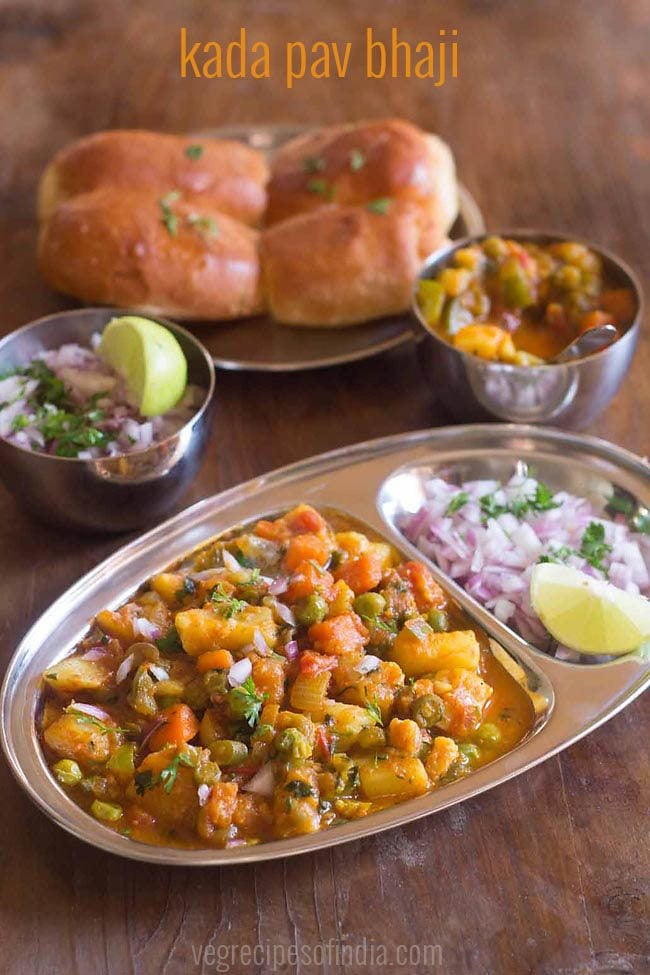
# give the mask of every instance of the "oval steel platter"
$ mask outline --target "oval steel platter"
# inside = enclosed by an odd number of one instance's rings
[[[322,832],[263,844],[222,849],[186,850],[148,846],[112,832],[73,803],[50,775],[42,754],[35,727],[41,673],[69,653],[99,609],[119,606],[151,575],[226,529],[304,501],[316,506],[341,509],[392,540],[404,552],[422,557],[393,527],[397,505],[408,504],[416,470],[451,467],[471,473],[504,471],[520,460],[531,462],[554,489],[579,490],[597,503],[615,488],[625,490],[644,506],[650,506],[650,468],[647,461],[603,441],[550,429],[513,425],[478,425],[421,431],[363,443],[315,457],[265,475],[200,502],[116,552],[67,591],[31,627],[10,662],[0,697],[1,743],[17,781],[46,814],[70,833],[104,850],[142,861],[190,866],[243,863],[278,858],[332,846],[404,824],[467,799],[524,772],[595,729],[637,697],[650,684],[650,665],[637,654],[588,667],[556,660],[529,645],[437,570],[443,585],[522,669],[537,704],[537,722],[528,737],[509,753],[465,777],[421,797]]]

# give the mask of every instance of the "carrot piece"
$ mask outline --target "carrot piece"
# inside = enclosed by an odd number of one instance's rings
[[[165,719],[165,723],[150,736],[149,746],[152,751],[157,751],[167,745],[174,745],[179,746],[191,740],[199,731],[199,723],[191,708],[185,704],[179,703],[165,709],[160,713]]]
[[[255,530],[255,534],[268,541],[279,542],[285,541],[289,537],[289,533],[283,519],[277,519],[276,521],[260,520],[256,525]]]
[[[334,582],[333,576],[326,570],[320,568],[312,562],[301,562],[296,568],[290,579],[288,588],[283,595],[283,601],[287,603],[293,603],[316,592],[320,593],[329,602],[332,597]]]
[[[300,654],[299,661],[299,669],[301,673],[312,676],[334,669],[338,663],[335,657],[323,655],[310,650],[305,650]]]
[[[614,316],[610,313],[605,312],[601,310],[592,310],[584,315],[581,320],[580,327],[580,332],[583,333],[593,328],[606,324],[614,324]]]
[[[362,553],[358,557],[342,563],[335,573],[337,579],[345,581],[355,594],[359,595],[374,589],[381,581],[383,574],[383,568],[379,555],[372,551]]]
[[[314,624],[309,628],[308,636],[317,651],[324,654],[335,655],[359,651],[365,644],[368,638],[368,632],[357,615],[352,612],[328,619],[320,623]]]
[[[632,320],[636,311],[636,304],[633,292],[627,288],[615,288],[603,291],[600,297],[600,304],[603,309],[615,317],[615,324],[620,325],[628,325]]]
[[[410,584],[419,612],[425,612],[434,607],[438,609],[445,609],[447,598],[444,592],[434,579],[428,568],[421,563],[414,561],[408,561],[398,567],[397,572],[402,578]]]
[[[294,536],[289,542],[284,561],[284,567],[289,571],[296,569],[300,563],[312,560],[321,565],[325,565],[328,561],[331,553],[331,547],[327,540],[315,534],[300,534]]]
[[[307,533],[321,533],[325,532],[327,528],[327,524],[324,518],[312,507],[308,505],[301,504],[284,516],[284,520],[291,534],[296,535]]]
[[[211,670],[228,669],[232,666],[233,660],[232,654],[227,650],[221,648],[216,650],[208,651],[200,655],[196,660],[196,666],[199,673],[205,673]]]

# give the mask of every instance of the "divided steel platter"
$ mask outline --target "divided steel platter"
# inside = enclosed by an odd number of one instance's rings
[[[217,366],[224,369],[275,372],[285,372],[327,367],[363,359],[399,346],[421,334],[410,312],[402,315],[386,318],[347,328],[296,328],[280,325],[267,316],[230,323],[202,322],[188,325],[206,347]],[[244,142],[270,157],[278,147],[296,135],[307,130],[305,126],[270,125],[243,125],[212,128],[193,134],[195,138],[206,137],[233,139]],[[479,207],[469,192],[459,184],[459,215],[449,234],[452,239],[485,232],[485,224]]]
[[[48,816],[72,834],[104,850],[142,861],[183,865],[235,864],[282,857],[335,845],[397,826],[450,806],[490,788],[534,766],[599,726],[638,696],[650,682],[649,664],[633,656],[589,667],[557,661],[527,644],[442,575],[443,584],[487,632],[520,664],[541,706],[536,726],[526,740],[505,756],[461,779],[427,795],[319,833],[248,847],[196,851],[146,846],[110,831],[74,804],[52,778],[42,757],[34,722],[41,672],[67,654],[86,630],[92,617],[103,607],[119,605],[152,574],[224,530],[302,501],[345,511],[391,539],[405,553],[417,552],[393,527],[396,498],[408,501],[397,479],[406,472],[434,467],[494,473],[513,466],[519,458],[529,462],[556,489],[583,490],[596,502],[615,487],[626,490],[645,506],[650,505],[650,467],[647,462],[606,442],[549,429],[512,425],[478,425],[414,432],[351,446],[280,469],[200,502],[121,549],[68,590],[31,627],[10,662],[0,698],[2,748],[19,783]]]

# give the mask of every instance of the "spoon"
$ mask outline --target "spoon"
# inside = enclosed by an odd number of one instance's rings
[[[556,356],[549,361],[553,364],[558,364],[567,362],[590,355],[610,344],[618,337],[618,332],[615,326],[611,324],[603,324],[590,329],[583,333],[575,339]]]

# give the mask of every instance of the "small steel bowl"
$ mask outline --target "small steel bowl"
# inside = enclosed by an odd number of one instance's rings
[[[86,460],[53,456],[31,451],[0,438],[0,477],[20,505],[40,520],[65,528],[88,532],[117,532],[131,530],[156,521],[169,512],[191,484],[205,453],[213,409],[215,373],[211,358],[200,342],[182,327],[157,316],[149,316],[170,330],[177,338],[188,361],[188,380],[205,390],[205,398],[191,419],[173,435],[143,450],[115,457]],[[0,339],[0,370],[26,364],[39,352],[55,349],[66,343],[88,345],[93,333],[100,332],[113,317],[127,315],[129,311],[107,308],[82,308],[43,317]]]
[[[636,298],[636,314],[626,332],[608,347],[587,357],[567,363],[525,367],[488,361],[456,348],[428,327],[417,300],[419,281],[437,276],[458,249],[481,242],[495,233],[470,236],[439,249],[427,259],[416,280],[413,292],[413,311],[428,337],[420,346],[425,368],[438,398],[456,419],[471,422],[495,418],[511,422],[552,424],[565,428],[581,428],[588,425],[604,410],[618,390],[630,366],[639,335],[643,304],[641,288],[632,270],[618,258],[589,241],[559,233],[522,230],[497,232],[498,236],[542,245],[562,241],[577,241],[601,256],[605,273],[615,286],[629,288]]]

